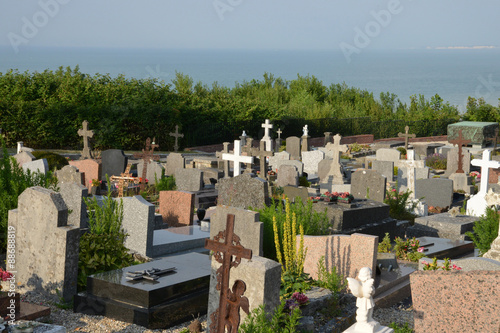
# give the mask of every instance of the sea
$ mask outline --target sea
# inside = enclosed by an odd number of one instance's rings
[[[297,75],[306,76],[314,76],[327,85],[342,83],[371,92],[378,99],[381,92],[395,93],[403,103],[409,103],[411,95],[423,95],[428,99],[437,94],[444,100],[464,111],[468,97],[483,98],[488,103],[498,107],[500,95],[500,49],[422,49],[400,50],[361,50],[359,54],[353,53],[348,60],[340,50],[246,50],[224,49],[181,49],[69,48],[25,46],[16,53],[9,46],[0,46],[0,72],[4,73],[12,69],[21,72],[42,72],[46,70],[57,70],[60,66],[73,68],[78,65],[81,72],[93,75],[97,73],[138,79],[155,78],[170,84],[178,72],[189,75],[195,83],[201,82],[211,88],[214,83],[231,88],[238,84],[254,80],[262,80],[265,72],[286,80],[296,79]]]

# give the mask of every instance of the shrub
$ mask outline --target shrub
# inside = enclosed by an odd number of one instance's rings
[[[481,256],[485,254],[490,248],[492,243],[498,235],[499,229],[499,219],[500,215],[494,208],[488,207],[485,215],[481,216],[479,220],[474,223],[473,232],[466,232],[466,235],[470,237],[474,243],[475,247],[479,249],[479,255]]]
[[[174,176],[169,176],[165,177],[161,177],[159,181],[155,176],[155,184],[156,190],[157,192],[162,191],[171,191],[176,189],[176,185]]]
[[[405,148],[403,147],[397,147],[396,149],[400,152],[402,156],[406,156],[407,154],[407,152]]]
[[[396,256],[400,259],[406,260],[414,262],[418,262],[424,256],[423,252],[424,248],[419,246],[419,241],[414,237],[411,239],[406,239],[404,240],[396,236],[394,249]]]
[[[310,186],[310,182],[308,181],[306,176],[301,176],[299,179],[299,186],[309,187]]]
[[[443,170],[447,168],[447,160],[445,156],[441,154],[436,153],[426,157],[425,162],[426,166],[435,169],[441,169]]]
[[[385,235],[383,239],[378,245],[378,253],[390,253],[392,247],[389,233],[385,233]]]
[[[32,151],[33,156],[38,159],[43,159],[44,157],[47,161],[49,168],[49,170],[52,170],[57,169],[58,170],[69,164],[66,158],[58,154],[52,152],[42,151],[34,151],[33,153]]]
[[[299,307],[295,307],[289,314],[285,310],[285,301],[283,300],[280,305],[276,308],[271,316],[265,312],[263,304],[249,313],[245,321],[239,326],[239,332],[246,333],[292,333],[297,332],[296,326],[297,328],[301,315],[301,311]]]
[[[338,307],[338,303],[341,291],[345,289],[347,285],[347,280],[340,274],[336,273],[336,268],[334,265],[331,269],[331,272],[328,272],[325,265],[325,258],[323,255],[318,262],[317,266],[318,276],[316,283],[319,287],[325,288],[330,290],[331,294],[331,302],[330,306],[337,316],[341,309]]]
[[[392,188],[387,190],[386,195],[384,202],[390,206],[390,212],[389,210],[390,217],[400,220],[407,220],[414,221],[416,216],[410,212],[416,207],[416,203],[410,204],[409,196],[412,192],[408,189],[404,192],[397,192],[396,188]]]

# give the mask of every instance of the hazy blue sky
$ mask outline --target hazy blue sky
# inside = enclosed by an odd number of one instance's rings
[[[296,0],[151,0],[144,1],[133,0],[2,0],[0,4],[0,45],[14,45],[21,49],[28,46],[138,47],[159,48],[235,48],[268,49],[339,49],[344,48],[353,52],[354,48],[412,48],[489,45],[500,46],[500,1],[496,0],[390,0],[386,1],[362,0],[318,0],[314,1]]]

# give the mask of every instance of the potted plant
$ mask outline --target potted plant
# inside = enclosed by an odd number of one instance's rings
[[[94,195],[100,195],[100,188],[102,181],[97,179],[93,179],[90,181],[91,189],[91,194]]]

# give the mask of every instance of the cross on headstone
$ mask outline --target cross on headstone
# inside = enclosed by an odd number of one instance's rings
[[[242,152],[246,153],[247,155],[245,156],[253,156],[253,138],[251,137],[249,137],[245,140],[247,141],[247,145],[242,147]],[[246,163],[246,168],[244,171],[244,173],[254,173],[253,166],[253,161],[249,163]]]
[[[266,143],[265,150],[270,151],[272,150],[272,143],[271,138],[269,132],[269,130],[273,128],[273,126],[270,122],[268,118],[267,120],[266,118],[265,123],[261,124],[262,128],[265,130],[263,138],[260,140],[263,141]]]
[[[84,145],[82,153],[80,159],[92,159],[92,155],[91,153],[89,139],[93,137],[94,133],[94,131],[88,129],[88,121],[84,120],[82,124],[83,128],[78,130],[78,135],[83,137],[83,141]]]
[[[404,160],[400,161],[400,167],[406,167],[407,169],[407,186],[410,191],[410,193],[408,197],[410,199],[415,199],[415,189],[416,173],[416,169],[419,165],[418,166],[419,161],[417,161],[413,158],[415,158],[414,152],[410,152],[407,156],[407,160]]]
[[[175,133],[169,133],[170,136],[175,137],[174,150],[176,152],[178,152],[178,147],[179,149],[178,142],[178,138],[183,138],[184,136],[184,134],[180,134],[178,131],[179,127],[177,124],[175,127]]]
[[[243,247],[240,243],[240,237],[234,234],[234,222],[235,216],[231,214],[227,214],[226,230],[218,233],[213,240],[205,239],[205,248],[214,252],[213,257],[216,261],[222,264],[217,270],[217,284],[216,289],[220,291],[219,308],[211,316],[212,323],[210,327],[210,332],[224,333],[227,325],[231,327],[231,323],[237,319],[230,316],[238,316],[239,320],[239,313],[227,313],[227,311],[231,295],[229,288],[230,269],[238,266],[242,258],[248,259],[252,259],[252,251]],[[237,332],[238,327],[232,327],[229,332]],[[238,284],[244,283],[243,281],[237,280]]]
[[[482,156],[482,160],[477,159],[473,159],[471,162],[472,165],[481,167],[481,176],[480,189],[478,194],[486,195],[488,189],[489,169],[491,168],[496,169],[500,167],[500,161],[491,161],[490,158],[491,150],[484,149]]]
[[[220,152],[216,152],[216,157],[222,160],[223,162],[224,174],[224,178],[229,178],[229,161],[225,160],[222,159],[222,155],[225,153],[229,153],[229,147],[230,143],[228,142],[224,142],[223,145],[223,150]]]
[[[140,189],[142,191],[144,191],[146,182],[147,168],[148,164],[152,161],[154,160],[155,161],[159,160],[159,156],[154,156],[153,152],[154,148],[158,148],[160,146],[156,144],[155,143],[155,138],[153,138],[153,142],[151,144],[151,139],[148,137],[146,141],[146,148],[142,150],[142,153],[137,153],[133,155],[136,158],[141,158],[143,161],[143,169],[141,182]]]
[[[459,133],[458,139],[453,140],[449,140],[449,142],[455,145],[458,145],[458,168],[455,173],[464,173],[463,167],[463,163],[462,146],[464,146],[469,143],[471,143],[471,140],[467,140],[463,138],[462,133],[462,129],[459,129]]]
[[[234,167],[233,176],[237,176],[240,175],[241,171],[241,167],[240,163],[252,163],[253,161],[253,157],[249,156],[242,156],[241,153],[241,147],[240,140],[234,140],[234,145],[233,154],[226,153],[222,154],[222,159],[225,160],[229,161],[233,161],[234,165]]]
[[[278,128],[277,135],[278,133],[278,138],[281,139],[281,134],[282,132],[280,128]]]
[[[416,136],[416,134],[409,134],[409,126],[405,126],[405,133],[398,133],[398,137],[404,137],[405,139],[405,149],[407,152],[408,148],[408,139],[411,138],[415,138]]]
[[[261,178],[267,179],[268,177],[267,171],[268,165],[266,158],[266,157],[270,157],[273,156],[273,153],[265,150],[265,144],[262,140],[260,143],[260,149],[256,149],[255,148],[253,157],[254,156],[258,157],[260,161],[260,172]]]
[[[131,271],[126,273],[126,280],[131,281],[135,281],[145,279],[145,280],[156,281],[162,276],[168,273],[173,273],[178,269],[175,267],[171,267],[169,268],[163,269],[153,268],[149,270],[135,271]]]
[[[348,151],[347,145],[340,145],[341,140],[341,136],[337,133],[333,138],[333,143],[328,143],[325,148],[328,150],[332,151],[333,157],[333,161],[330,169],[328,173],[329,176],[333,176],[333,179],[341,180],[343,176],[341,172],[340,158],[342,153]],[[324,182],[329,182],[330,177],[325,177]]]
[[[275,152],[279,152],[281,145],[282,141],[281,136],[282,130],[281,132],[280,127],[277,132],[278,136],[278,138],[276,138],[275,143]]]

